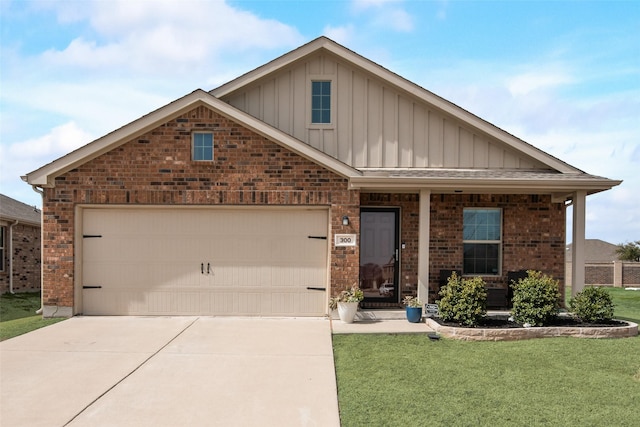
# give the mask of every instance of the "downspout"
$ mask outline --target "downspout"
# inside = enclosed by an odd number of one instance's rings
[[[40,259],[41,267],[40,266],[41,274],[41,306],[37,311],[36,309],[36,314],[42,314],[44,306],[43,301],[43,292],[44,266],[43,257],[44,253],[43,249],[44,241],[44,222],[43,218],[44,214],[44,209],[41,210],[41,252],[40,256],[41,260]],[[32,185],[32,189],[41,196],[42,203],[42,207],[44,208],[44,192],[41,188],[40,190],[36,185]]]
[[[16,220],[15,222],[9,225],[9,233],[8,237],[9,241],[9,246],[8,250],[9,256],[9,290],[10,294],[15,294],[13,287],[13,269],[14,265],[13,260],[14,256],[13,251],[13,227],[19,223],[19,220]]]

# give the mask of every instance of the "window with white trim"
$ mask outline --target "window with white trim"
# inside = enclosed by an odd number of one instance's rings
[[[463,250],[464,254],[463,265],[463,274],[470,275],[499,275],[501,268],[501,259],[502,213],[500,208],[465,208],[463,212]]]
[[[192,135],[192,159],[195,161],[213,161],[214,150],[213,143],[213,132],[194,132]]]
[[[311,124],[331,124],[331,80],[319,80],[311,82]]]

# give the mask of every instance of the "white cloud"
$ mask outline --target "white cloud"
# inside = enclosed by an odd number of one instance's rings
[[[404,32],[409,32],[413,30],[414,26],[413,17],[403,9],[394,9],[385,13],[384,17],[380,16],[377,21],[378,25],[383,26],[388,26],[393,29],[397,31]]]
[[[323,35],[341,44],[345,45],[349,44],[350,41],[355,33],[355,27],[352,24],[348,25],[335,27],[331,26],[326,26],[323,30]]]
[[[94,139],[94,136],[81,128],[73,121],[68,122],[53,128],[49,133],[30,139],[9,144],[0,144],[0,157],[2,161],[2,168],[0,168],[0,188],[2,193],[26,203],[41,205],[41,199],[36,193],[28,191],[28,185],[22,182],[20,177],[82,146]]]
[[[512,77],[505,83],[512,95],[517,96],[526,95],[538,90],[544,89],[548,89],[563,85],[569,84],[574,82],[573,77],[562,71],[540,70],[526,72]]]
[[[67,2],[58,2],[53,5],[61,22],[78,21],[87,22],[90,32],[72,40],[65,49],[50,49],[42,57],[45,65],[70,68],[84,68],[89,70],[116,69],[122,75],[123,69],[151,75],[174,75],[220,67],[216,60],[222,52],[233,51],[239,53],[246,50],[257,49],[265,50],[296,46],[303,42],[303,38],[295,28],[274,20],[264,19],[245,11],[232,7],[221,1],[141,1],[113,0],[108,2],[102,1],[73,2],[78,8],[70,12]]]
[[[16,143],[9,145],[7,150],[8,158],[19,161],[22,159],[36,159],[35,162],[40,162],[44,159],[56,158],[76,149],[92,140],[93,136],[79,127],[74,121],[72,121],[53,128],[50,133],[39,137]]]
[[[411,32],[414,28],[414,19],[402,6],[403,0],[354,0],[352,4],[352,8],[357,15],[368,13],[370,17],[370,21],[374,27],[393,30],[399,32]]]

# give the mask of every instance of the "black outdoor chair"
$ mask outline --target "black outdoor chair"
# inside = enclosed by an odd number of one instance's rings
[[[513,285],[518,283],[519,280],[528,277],[527,270],[520,270],[516,271],[509,271],[507,274],[507,305],[509,309],[513,307],[512,301],[513,297]]]

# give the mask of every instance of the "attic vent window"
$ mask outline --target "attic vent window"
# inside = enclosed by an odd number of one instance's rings
[[[312,81],[312,95],[311,122],[315,124],[327,124],[331,123],[331,81]]]
[[[192,134],[192,159],[195,161],[213,161],[213,132],[198,132]]]

